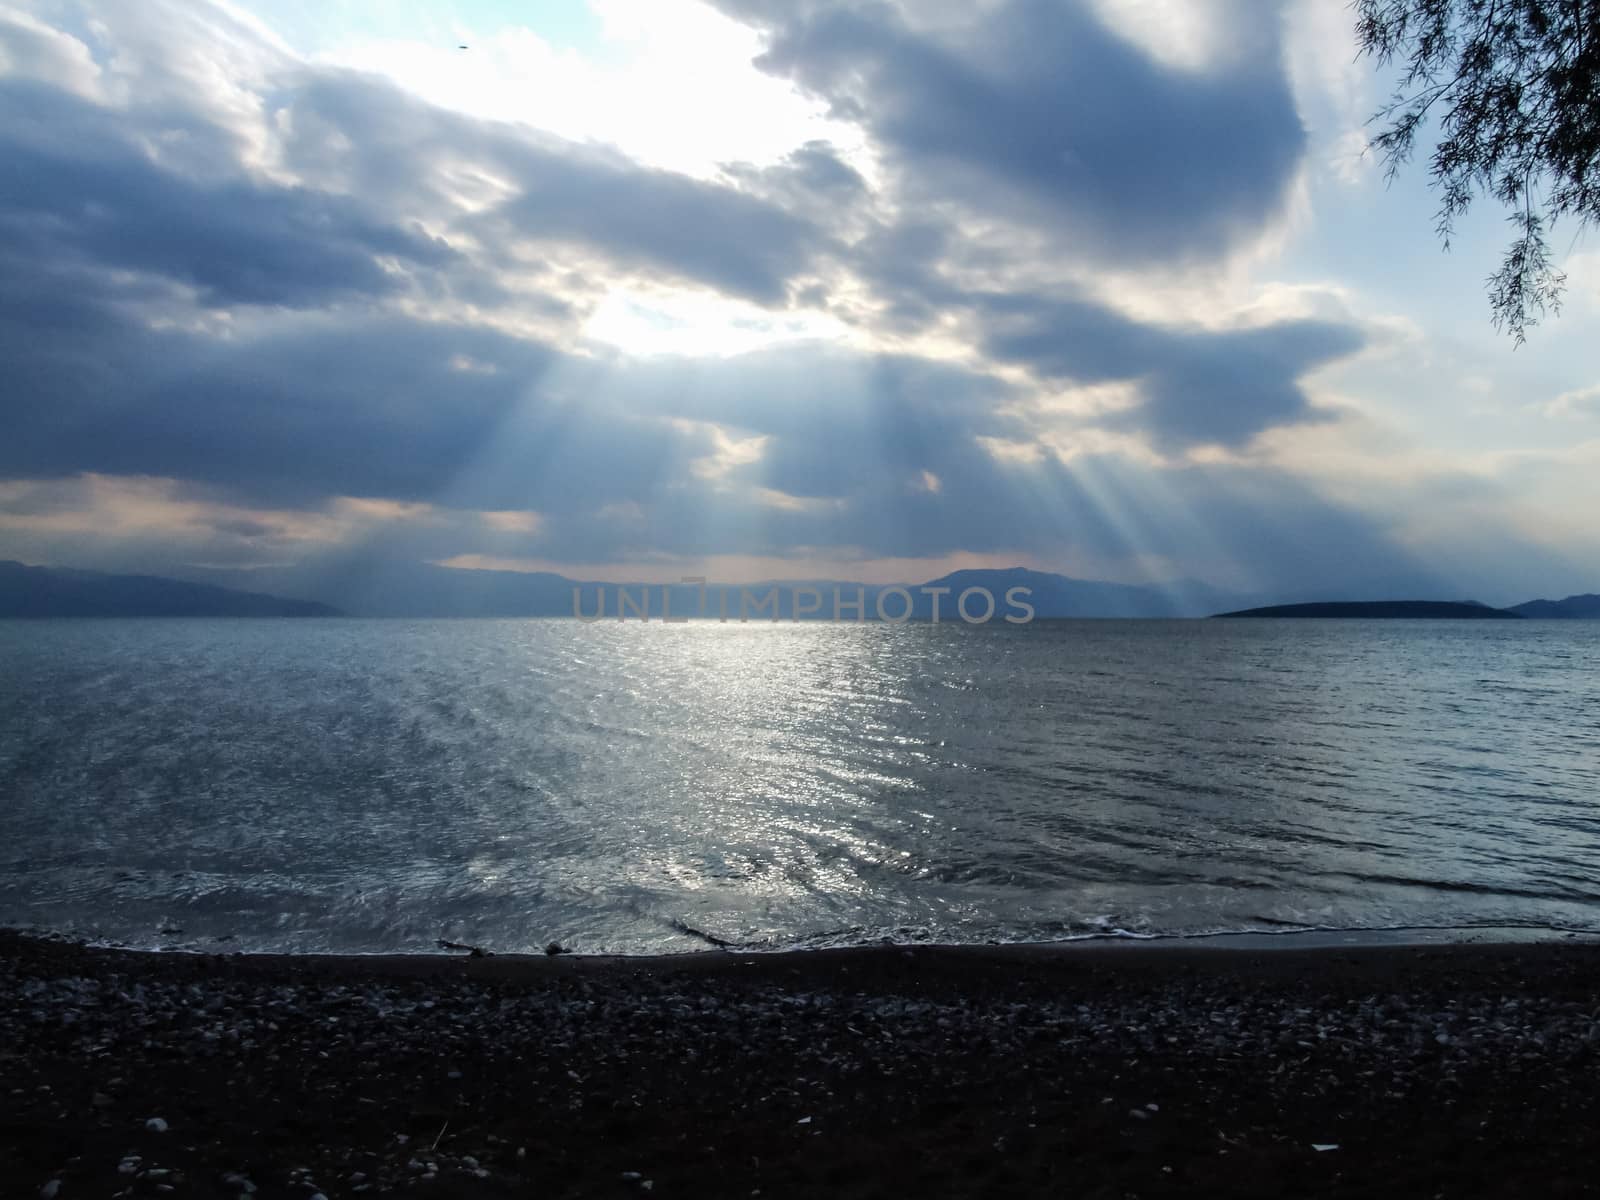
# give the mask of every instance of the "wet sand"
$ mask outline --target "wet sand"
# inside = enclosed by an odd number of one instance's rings
[[[429,1196],[1504,1196],[1600,1194],[1600,946],[1561,943],[1280,949],[1158,945],[870,948],[767,955],[714,952],[659,958],[186,955],[103,950],[0,932],[0,1195],[11,1196]]]

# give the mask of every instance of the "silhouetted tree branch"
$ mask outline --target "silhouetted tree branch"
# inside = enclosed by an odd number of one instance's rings
[[[1428,168],[1435,188],[1442,194],[1436,229],[1447,249],[1458,219],[1479,195],[1490,195],[1510,209],[1515,236],[1501,266],[1487,281],[1493,321],[1521,343],[1547,310],[1558,314],[1565,279],[1552,260],[1545,235],[1561,217],[1575,217],[1580,228],[1600,217],[1600,0],[1354,0],[1361,50],[1382,64],[1401,63],[1405,71],[1391,101],[1372,118],[1385,126],[1370,145],[1382,154],[1388,179],[1410,160],[1419,134],[1431,118],[1439,136]]]

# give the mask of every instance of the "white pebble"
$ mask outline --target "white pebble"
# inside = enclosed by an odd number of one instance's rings
[[[154,1133],[163,1133],[167,1132],[169,1128],[168,1123],[163,1119],[158,1117],[154,1117],[147,1120],[145,1124],[146,1131]]]

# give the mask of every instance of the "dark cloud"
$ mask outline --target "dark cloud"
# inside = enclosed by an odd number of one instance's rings
[[[769,438],[762,459],[736,472],[733,478],[800,498],[825,499],[853,495],[879,479],[896,486],[918,481],[924,470],[938,473],[978,450],[976,436],[1022,436],[1027,431],[1013,419],[999,414],[996,407],[1015,396],[1012,388],[981,372],[906,355],[862,353],[813,343],[752,353],[710,364],[687,360],[651,360],[625,365],[594,382],[596,389],[630,411],[649,410],[710,422],[742,435]]]
[[[896,172],[899,186],[908,202],[953,200],[986,219],[1004,215],[1060,237],[1082,257],[1126,263],[1213,256],[1258,233],[1279,211],[1306,144],[1275,36],[1276,10],[1240,12],[1251,36],[1234,39],[1241,50],[1225,67],[1197,72],[1166,65],[1109,29],[1088,3],[1023,0],[974,7],[960,28],[935,31],[913,27],[902,9],[878,0],[798,3],[776,0],[718,0],[722,8],[762,28],[770,40],[758,64],[828,101],[835,115],[864,125]]]
[[[984,325],[984,349],[995,359],[1027,365],[1038,377],[1090,384],[1119,381],[1138,383],[1141,400],[1137,408],[1102,419],[1102,425],[1138,430],[1166,450],[1207,443],[1239,447],[1267,428],[1321,419],[1297,381],[1311,369],[1359,350],[1365,339],[1352,326],[1307,318],[1240,330],[1171,329],[1139,323],[1096,304],[1014,295],[972,297]]]
[[[209,523],[211,529],[220,534],[242,539],[249,540],[271,537],[279,533],[279,527],[263,521],[248,519],[221,519]]]
[[[73,97],[39,85],[0,81],[0,108],[19,120],[0,122],[0,153],[7,165],[0,175],[0,226],[15,238],[31,240],[40,258],[95,264],[104,269],[144,272],[197,289],[202,304],[225,307],[237,304],[317,307],[350,294],[382,295],[397,289],[397,278],[379,265],[382,258],[396,258],[421,269],[446,266],[453,253],[440,241],[374,216],[350,198],[293,187],[266,187],[236,177],[222,182],[196,180],[162,168],[136,146],[113,114]],[[32,126],[57,124],[48,140],[37,136]]]
[[[528,148],[513,156],[522,194],[498,207],[477,224],[495,227],[502,239],[575,240],[589,244],[621,262],[684,277],[770,306],[784,303],[789,278],[804,269],[821,247],[820,235],[809,222],[751,196],[665,171],[642,169],[611,153],[550,155]]]
[[[569,393],[551,376],[590,369],[546,347],[484,329],[377,316],[281,321],[251,336],[222,340],[178,330],[155,332],[109,322],[92,341],[81,323],[11,348],[25,373],[40,377],[51,388],[48,404],[9,390],[0,400],[11,435],[0,444],[0,478],[47,477],[81,472],[163,476],[224,486],[253,503],[311,506],[339,494],[495,508],[565,509],[646,498],[662,484],[665,471],[709,450],[709,440],[642,413]],[[52,368],[71,348],[90,353],[97,369],[75,376]]]
[[[1097,300],[1020,290],[987,290],[954,282],[949,265],[960,253],[960,232],[953,224],[930,217],[913,217],[878,228],[856,245],[856,267],[881,306],[874,319],[890,328],[920,333],[953,318],[964,319],[971,342],[991,361],[1022,366],[1037,380],[1087,385],[1117,382],[1133,385],[1139,398],[1135,408],[1097,418],[1100,427],[1141,433],[1160,450],[1172,452],[1199,445],[1242,446],[1266,429],[1329,419],[1311,405],[1299,381],[1312,370],[1363,349],[1367,338],[1357,326],[1336,320],[1298,319],[1233,329],[1162,325],[1132,318]]]
[[[884,308],[874,317],[893,332],[919,332],[938,322],[953,306],[959,307],[968,304],[967,292],[945,280],[941,271],[947,256],[960,239],[959,233],[944,221],[914,217],[879,226],[855,243],[854,268]]]
[[[758,168],[746,163],[724,163],[723,174],[748,192],[770,197],[791,209],[803,211],[810,210],[835,217],[866,201],[870,194],[862,175],[841,158],[835,148],[826,141],[814,140],[801,145],[773,166]]]

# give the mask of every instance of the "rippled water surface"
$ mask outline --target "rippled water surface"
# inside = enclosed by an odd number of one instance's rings
[[[598,624],[557,621],[282,621],[0,622],[0,924],[43,926],[137,944],[354,951],[433,948],[440,937],[510,951],[558,941],[583,952],[693,949],[711,938],[770,947],[881,939],[1044,939],[1092,934],[1499,924],[1600,928],[1600,622],[1039,622],[1029,626]]]

